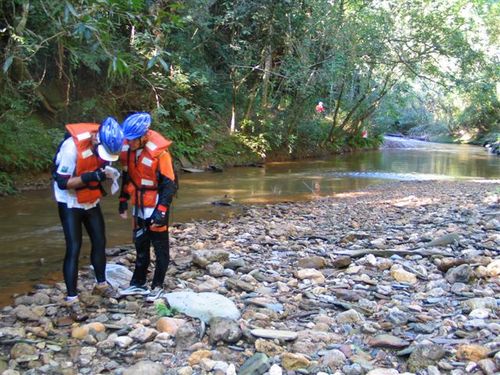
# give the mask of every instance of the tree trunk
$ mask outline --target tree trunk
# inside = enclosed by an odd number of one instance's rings
[[[232,93],[231,110],[230,130],[230,134],[232,134],[235,132],[236,128],[236,90],[237,90],[233,83]]]
[[[236,103],[237,93],[239,85],[235,82],[235,73],[234,69],[231,69],[230,74],[232,85],[231,107],[230,131],[230,135],[234,133],[236,129]]]
[[[16,34],[22,34],[25,28],[27,21],[29,12],[30,4],[30,3],[31,2],[27,1],[23,3],[22,8],[22,15],[21,19],[15,29]]]
[[[247,103],[247,109],[246,109],[244,118],[246,119],[250,119],[252,110],[253,109],[253,105],[255,101],[258,91],[258,80],[254,85],[251,91],[251,93],[249,99]]]
[[[334,114],[331,127],[328,135],[327,140],[328,141],[332,142],[333,140],[333,133],[337,125],[338,115],[338,114],[340,107],[341,101],[343,94],[345,84],[344,80],[341,85],[340,91],[337,99],[335,102],[335,107]]]
[[[272,49],[271,45],[266,46],[265,59],[264,70],[263,81],[262,104],[262,108],[266,109],[268,104],[268,97],[269,87],[270,75],[272,67]]]
[[[30,81],[35,82],[31,74],[22,60],[16,57],[13,62],[13,79],[18,82],[25,81]],[[57,112],[50,104],[46,98],[40,90],[38,86],[34,87],[34,91],[40,101],[46,110],[54,114]]]

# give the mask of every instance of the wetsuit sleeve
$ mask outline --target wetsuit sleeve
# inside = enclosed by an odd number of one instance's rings
[[[172,201],[174,195],[175,195],[177,188],[175,181],[175,176],[172,159],[170,154],[167,150],[159,156],[158,183],[158,204],[163,206],[168,207]]]
[[[127,193],[127,189],[129,182],[130,184],[128,173],[126,170],[122,170],[122,177],[120,194],[119,197],[121,202],[123,197],[126,200],[130,199],[130,195]]]
[[[120,202],[126,201],[130,199],[130,195],[127,193],[130,182],[130,178],[128,172],[128,162],[130,157],[129,144],[123,144],[122,151],[120,155],[120,162],[122,171],[121,180],[121,188],[119,198]]]
[[[76,146],[72,138],[68,138],[62,145],[56,158],[56,162],[57,168],[55,178],[56,182],[60,190],[66,190],[68,181],[72,177],[74,173],[76,168],[77,152]]]

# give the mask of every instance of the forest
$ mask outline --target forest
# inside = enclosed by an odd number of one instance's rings
[[[48,170],[67,123],[99,121],[110,115],[121,121],[131,112],[148,110],[154,117],[154,128],[174,141],[172,151],[178,161],[200,165],[242,165],[264,160],[298,159],[379,146],[385,133],[396,133],[443,142],[494,142],[499,140],[500,102],[500,2],[493,0],[148,0],[0,0],[0,192],[14,193],[16,176],[37,174]],[[321,100],[326,110],[317,114],[315,107]]]

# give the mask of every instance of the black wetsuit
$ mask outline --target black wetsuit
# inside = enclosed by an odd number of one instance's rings
[[[153,246],[156,258],[156,264],[153,278],[151,288],[159,287],[163,287],[165,276],[169,263],[169,231],[157,232],[146,229],[145,222],[142,218],[136,218],[138,227],[134,233],[134,242],[137,253],[134,272],[131,281],[130,285],[137,286],[142,286],[146,284],[148,267],[150,263],[150,247]]]
[[[65,203],[58,202],[58,210],[63,229],[66,242],[66,252],[63,267],[63,272],[68,296],[77,296],[78,263],[80,251],[82,243],[82,223],[85,228],[90,238],[91,244],[91,262],[95,272],[96,278],[99,283],[106,281],[105,274],[106,263],[105,248],[106,244],[105,233],[105,225],[101,209],[99,204],[88,210],[80,208],[68,208]]]

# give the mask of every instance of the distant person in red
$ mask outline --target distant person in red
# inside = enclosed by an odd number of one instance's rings
[[[368,133],[367,130],[363,130],[361,134],[362,138],[366,138],[368,137]]]
[[[316,106],[315,108],[316,112],[316,113],[321,114],[325,112],[325,108],[323,102],[320,101]]]

